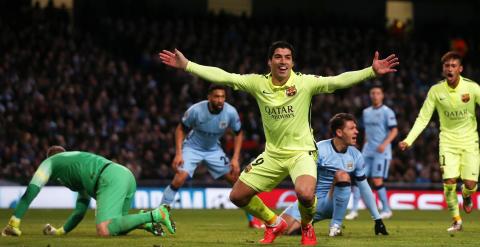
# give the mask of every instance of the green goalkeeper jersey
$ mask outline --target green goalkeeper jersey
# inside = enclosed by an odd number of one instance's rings
[[[308,151],[315,150],[316,148],[310,123],[310,108],[313,95],[321,93],[330,93],[337,89],[351,86],[356,83],[369,78],[374,77],[374,70],[370,67],[362,70],[351,72],[347,72],[337,76],[329,77],[323,77],[292,72],[287,82],[281,86],[277,86],[272,83],[272,75],[251,74],[243,75],[226,72],[218,68],[200,65],[189,61],[185,70],[204,79],[218,84],[230,86],[237,90],[245,91],[251,94],[256,100],[260,109],[266,140],[266,151],[271,154],[285,156],[300,151]]]
[[[30,183],[36,185],[41,188],[43,186],[51,179],[58,182],[73,191],[86,191],[89,196],[95,198],[95,184],[98,178],[100,172],[105,165],[113,162],[101,156],[86,152],[74,151],[69,151],[56,154],[48,158],[41,163]]]
[[[478,143],[477,124],[475,110],[475,105],[480,103],[480,88],[478,84],[466,78],[460,77],[459,83],[455,89],[449,87],[445,79],[430,88],[426,99],[421,109],[413,127],[404,141],[410,146],[426,126],[430,120],[435,109],[439,115],[440,127],[440,145],[445,148],[459,148],[476,146],[478,149]]]

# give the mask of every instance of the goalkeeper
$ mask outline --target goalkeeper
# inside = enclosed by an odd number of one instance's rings
[[[62,227],[56,228],[47,223],[44,229],[44,234],[51,235],[63,235],[73,230],[84,217],[91,199],[95,198],[97,202],[96,215],[96,231],[99,236],[109,236],[124,235],[136,228],[142,228],[158,235],[162,232],[160,224],[164,224],[172,235],[175,231],[167,210],[163,206],[148,212],[143,212],[136,214],[128,214],[136,189],[136,182],[133,175],[128,169],[105,158],[88,152],[72,151],[67,152],[62,146],[51,146],[47,152],[47,158],[39,166],[17,206],[7,225],[2,231],[2,236],[20,236],[22,233],[20,229],[20,223],[29,206],[45,184],[50,180],[57,181],[73,191],[78,191],[78,196],[75,209]]]

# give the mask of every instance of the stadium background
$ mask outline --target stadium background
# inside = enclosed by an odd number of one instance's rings
[[[441,78],[440,56],[447,50],[456,49],[465,55],[463,75],[477,81],[480,77],[479,35],[476,29],[480,23],[480,1],[457,0],[384,1],[326,0],[319,1],[255,0],[174,0],[60,1],[0,0],[0,188],[25,185],[45,155],[46,148],[53,144],[60,144],[71,150],[83,150],[101,154],[130,168],[144,192],[163,188],[173,176],[170,165],[174,155],[174,129],[184,111],[195,102],[205,99],[208,83],[184,73],[167,68],[159,63],[156,54],[162,49],[180,48],[187,57],[199,63],[221,67],[230,72],[245,73],[267,73],[266,50],[271,41],[282,39],[289,41],[296,47],[297,54],[295,71],[326,76],[369,66],[375,49],[385,55],[394,52],[400,59],[401,64],[397,73],[328,95],[314,97],[312,111],[312,125],[317,140],[328,138],[327,121],[336,112],[350,112],[360,118],[362,109],[369,105],[368,86],[382,82],[386,91],[386,104],[396,111],[399,127],[399,137],[392,143],[395,147],[387,185],[395,189],[440,189],[441,179],[437,158],[438,142],[438,123],[434,118],[410,151],[401,154],[395,144],[406,135],[414,121],[429,88]],[[263,150],[264,137],[257,105],[251,96],[240,92],[229,91],[228,101],[239,110],[246,135],[241,162],[244,166]],[[227,187],[226,183],[213,180],[204,168],[198,168],[194,178],[185,184],[190,199],[195,198],[195,191],[204,188]],[[227,135],[223,141],[228,153],[232,147],[232,136]],[[15,201],[5,201],[6,196],[0,196],[2,207],[14,206]],[[22,187],[9,187],[15,190],[12,195],[21,195]],[[287,179],[280,187],[290,189],[291,183]],[[208,197],[204,190],[202,197]]]

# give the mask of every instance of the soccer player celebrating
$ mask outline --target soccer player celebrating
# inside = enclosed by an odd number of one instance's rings
[[[266,206],[257,195],[259,192],[271,190],[288,175],[292,178],[299,203],[302,229],[302,244],[307,245],[316,244],[316,237],[311,223],[316,209],[315,184],[316,184],[315,143],[309,121],[311,100],[314,95],[322,93],[331,93],[337,89],[350,87],[364,80],[395,71],[394,67],[398,65],[398,58],[393,54],[380,61],[378,52],[375,53],[372,66],[358,71],[344,73],[338,76],[330,77],[323,77],[298,73],[293,72],[295,53],[292,45],[284,41],[276,41],[270,47],[268,53],[268,64],[271,73],[265,75],[255,74],[242,75],[226,72],[219,68],[200,65],[186,59],[180,51],[176,50],[172,52],[164,50],[159,54],[161,61],[168,66],[184,70],[214,83],[228,86],[250,93],[256,100],[259,106],[266,138],[266,150],[247,166],[234,186],[230,194],[230,199],[233,203],[266,223],[265,233],[261,243],[272,243],[276,237],[282,233],[287,226],[286,222]]]
[[[213,84],[209,87],[208,94],[208,100],[202,101],[191,106],[185,113],[180,124],[177,126],[175,134],[176,154],[171,166],[175,172],[174,178],[170,185],[165,188],[161,203],[170,207],[174,200],[178,190],[184,183],[188,177],[192,177],[196,168],[200,162],[205,161],[210,173],[216,179],[223,177],[232,185],[238,178],[240,172],[239,159],[243,136],[240,119],[237,110],[231,105],[225,102],[226,96],[225,87]],[[219,140],[225,132],[229,128],[235,132],[233,157],[230,161],[220,146]],[[249,216],[250,220],[248,224],[254,228],[253,217]]]
[[[458,178],[463,181],[462,189],[463,207],[466,213],[471,213],[473,206],[471,195],[476,192],[479,173],[479,152],[477,126],[475,111],[476,104],[480,104],[480,88],[478,84],[460,75],[463,70],[462,59],[458,53],[449,51],[441,59],[443,66],[443,75],[445,79],[431,87],[414,125],[405,140],[399,143],[400,150],[404,150],[411,146],[415,140],[429,122],[434,110],[438,113],[440,122],[439,153],[439,161],[444,183],[443,187],[448,209],[453,219],[453,224],[446,230],[450,232],[462,231],[462,221],[459,210],[456,189]]]
[[[315,222],[325,219],[332,219],[330,225],[329,236],[333,237],[341,235],[342,224],[346,211],[351,191],[351,187],[352,179],[355,179],[364,200],[375,222],[374,233],[377,234],[389,235],[378,211],[373,193],[366,179],[364,164],[364,160],[359,150],[355,148],[358,132],[355,119],[351,114],[343,113],[339,113],[330,119],[329,123],[331,132],[335,136],[331,139],[321,141],[317,143],[318,152],[317,167],[317,176],[316,195],[318,205],[313,220]],[[298,232],[301,219],[298,204],[293,204],[281,214],[288,226],[285,233],[290,234]]]
[[[156,225],[160,223],[165,225],[170,233],[174,233],[175,229],[170,220],[168,210],[164,207],[160,207],[152,211],[128,215],[136,189],[136,184],[134,176],[128,169],[105,158],[88,152],[66,151],[62,146],[51,146],[47,152],[47,158],[39,166],[17,206],[7,225],[2,232],[2,236],[20,236],[22,233],[20,229],[20,223],[29,206],[41,189],[50,179],[57,181],[73,191],[78,191],[78,196],[75,209],[62,227],[56,228],[47,223],[44,229],[44,235],[63,235],[73,230],[83,218],[88,208],[91,198],[95,198],[97,202],[96,215],[96,228],[98,236],[108,236],[123,235],[136,228],[143,228],[155,234],[160,234]]]
[[[395,113],[387,106],[383,104],[384,95],[383,90],[380,86],[376,85],[370,89],[370,97],[372,105],[364,110],[362,115],[363,123],[365,130],[365,142],[362,151],[365,160],[366,176],[371,180],[380,200],[382,204],[382,210],[381,215],[382,219],[387,219],[392,216],[392,212],[389,206],[386,189],[383,180],[388,178],[389,163],[392,158],[392,152],[391,143],[398,134],[397,123]],[[344,217],[349,220],[355,219],[358,215],[357,211],[360,195],[357,186],[354,186],[353,192],[353,204],[352,211]]]

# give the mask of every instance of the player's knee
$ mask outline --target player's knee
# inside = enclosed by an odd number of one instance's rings
[[[296,194],[298,199],[302,204],[307,206],[312,204],[314,200],[315,197],[314,188],[313,189],[303,187],[305,188],[296,188]]]
[[[241,196],[237,193],[236,193],[232,190],[229,196],[230,201],[235,205],[238,207],[243,207],[247,205],[248,203],[249,202],[245,198]]]
[[[477,184],[477,182],[468,180],[467,180],[463,181],[463,182],[465,186],[468,190],[471,190],[475,188]]]
[[[350,182],[350,176],[347,172],[339,170],[337,172],[336,170],[335,176],[335,180],[341,182]]]
[[[171,183],[177,190],[181,187],[182,187],[188,177],[189,176],[187,172],[183,171],[180,171],[176,173],[174,178]]]
[[[110,236],[110,234],[108,228],[106,224],[102,224],[103,222],[102,223],[97,225],[96,229],[97,231],[97,235],[102,237],[106,237]]]

